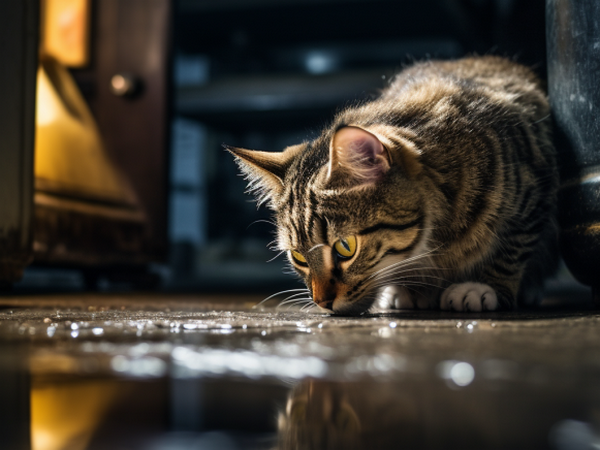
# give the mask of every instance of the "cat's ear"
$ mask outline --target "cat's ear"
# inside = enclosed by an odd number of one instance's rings
[[[306,148],[306,143],[304,143],[286,148],[283,152],[271,152],[250,150],[222,145],[226,150],[233,154],[240,169],[249,182],[249,191],[254,192],[256,196],[259,205],[265,202],[271,203],[283,192],[283,185],[286,173],[296,156]]]
[[[330,154],[327,175],[328,183],[333,184],[360,185],[371,184],[380,180],[391,167],[391,160],[389,152],[375,135],[359,127],[348,126],[338,130],[333,137],[330,144]]]

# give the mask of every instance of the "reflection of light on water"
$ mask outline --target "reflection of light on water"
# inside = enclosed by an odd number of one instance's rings
[[[92,329],[92,332],[95,336],[99,336],[103,334],[104,332],[104,330],[102,328],[98,327]]]
[[[81,449],[88,448],[89,442],[103,420],[108,409],[118,394],[118,384],[110,380],[81,380],[76,383],[45,383],[41,385],[33,384],[30,391],[31,423],[31,450],[50,450]],[[4,439],[0,445],[2,449],[7,448]]]
[[[439,376],[447,380],[452,381],[455,385],[463,387],[469,385],[474,379],[475,375],[475,371],[472,365],[466,362],[449,360],[441,362],[438,366],[437,369]]]
[[[116,355],[111,360],[111,368],[116,372],[136,377],[149,377],[151,378],[164,376],[167,370],[167,366],[165,362],[158,358],[150,356],[147,356],[131,359],[123,355]]]
[[[345,370],[347,374],[351,376],[355,375],[359,375],[363,373],[369,374],[374,376],[392,372],[404,372],[407,368],[407,360],[405,356],[401,355],[380,354],[378,355],[365,355],[356,357],[351,359],[346,366]]]
[[[234,352],[230,351],[209,349],[197,351],[184,347],[176,347],[172,353],[174,364],[175,376],[184,378],[189,376],[206,375],[216,375],[228,373],[237,373],[252,378],[258,378],[264,376],[298,379],[306,377],[323,377],[327,371],[327,363],[315,357],[284,357],[273,355],[262,355],[247,351]]]

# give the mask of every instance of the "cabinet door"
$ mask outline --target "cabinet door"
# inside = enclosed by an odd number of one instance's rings
[[[0,5],[0,100],[0,202],[0,284],[17,281],[31,258],[33,176],[34,123],[37,59],[38,21],[38,0],[1,0]]]
[[[125,181],[123,191],[131,191],[131,195],[114,195],[106,190],[69,189],[69,185],[82,187],[68,178],[52,184],[36,173],[34,245],[35,261],[44,264],[112,270],[115,266],[142,266],[149,262],[164,260],[167,244],[167,172],[169,129],[171,0],[98,0],[93,2],[90,65],[85,68],[72,71],[96,120],[102,141],[102,161],[106,160]],[[87,170],[97,177],[103,167],[66,157],[80,177]],[[135,202],[123,201],[133,197]]]
[[[169,137],[170,32],[172,0],[103,0],[97,2],[96,42],[94,49],[96,53],[97,79],[96,115],[100,129],[111,157],[127,176],[148,219],[148,253],[155,257],[164,256],[167,243],[167,152]],[[131,95],[116,95],[111,82],[119,74],[132,76],[137,85],[138,92]]]

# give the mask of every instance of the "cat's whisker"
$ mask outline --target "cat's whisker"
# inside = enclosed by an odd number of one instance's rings
[[[279,292],[276,293],[264,299],[256,305],[255,304],[252,308],[254,309],[258,307],[269,300],[281,295],[292,292],[296,292],[301,291],[308,292],[308,289],[304,288],[302,289],[298,288],[300,289],[292,289]]]
[[[258,219],[249,224],[246,228],[246,230],[248,229],[255,224],[260,223],[266,223],[276,227],[277,225],[272,221],[265,219]]]
[[[379,288],[386,287],[390,285],[409,286],[418,286],[432,288],[440,289],[442,287],[439,285],[428,283],[412,281],[407,282],[407,281],[398,280],[398,283],[391,282],[387,282],[379,284],[374,284],[373,287]]]
[[[410,273],[419,271],[422,272],[423,276],[429,276],[429,271],[435,273],[439,270],[441,270],[436,267],[430,266],[410,266],[406,268],[401,268],[395,267],[391,268],[394,270],[385,271],[381,273],[377,274],[377,276],[372,278],[380,278],[392,274],[396,275],[397,274]]]
[[[306,297],[304,298],[296,298],[283,301],[278,304],[278,307],[288,304],[298,303],[302,303],[308,299],[312,301],[313,300],[307,297]]]
[[[312,302],[312,299],[301,299],[299,299],[304,301],[299,301],[288,305],[287,310],[291,309],[292,307],[299,306],[304,304],[304,305],[300,310],[305,306],[311,302]],[[310,302],[308,301],[310,300]]]
[[[386,270],[391,270],[394,268],[400,267],[404,265],[409,265],[409,263],[417,263],[419,259],[422,259],[432,255],[435,252],[441,248],[441,245],[436,248],[428,251],[421,254],[416,255],[410,258],[394,263],[379,270],[370,275],[369,279],[377,276],[377,275]]]
[[[397,274],[388,274],[384,276],[377,279],[377,281],[386,281],[390,279],[427,279],[438,280],[446,282],[450,281],[446,279],[435,275],[426,274],[412,275],[406,275],[402,272]]]
[[[307,304],[303,306],[300,310],[300,311],[304,311],[308,309],[308,310],[312,309],[312,305],[309,303],[307,303]]]
[[[288,301],[288,300],[297,299],[297,297],[299,297],[304,296],[308,294],[308,292],[300,292],[289,296],[282,300],[281,304]]]
[[[267,261],[267,263],[269,263],[273,261],[283,254],[284,253],[286,252],[284,251],[280,251],[276,256]]]
[[[391,264],[378,270],[373,273],[368,277],[369,279],[374,278],[384,273],[393,271],[401,269],[405,267],[408,268],[420,268],[420,261],[416,260],[404,260],[396,263]]]
[[[292,302],[290,303],[286,303],[286,305],[281,304],[276,306],[275,310],[279,310],[283,307],[287,305],[286,311],[287,310],[289,310],[291,308],[306,304],[304,303],[307,303],[306,299],[298,299],[299,301]]]

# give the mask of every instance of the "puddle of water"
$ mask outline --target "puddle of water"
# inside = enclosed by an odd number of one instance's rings
[[[531,317],[441,315],[437,313],[384,315],[348,318],[289,311],[240,309],[235,311],[203,310],[173,311],[112,308],[62,309],[0,310],[0,339],[4,355],[0,360],[1,395],[10,391],[16,408],[30,401],[33,450],[118,448],[139,449],[220,448],[317,449],[409,448],[589,448],[600,443],[596,432],[600,410],[600,316],[574,313]],[[23,430],[5,425],[3,430],[24,441]]]

